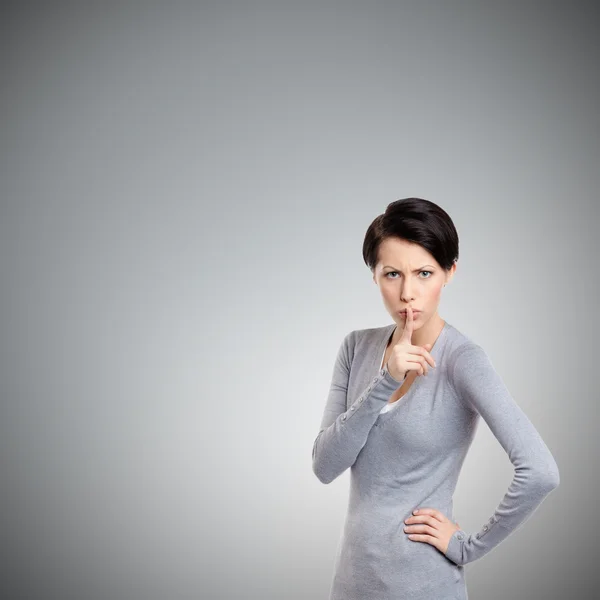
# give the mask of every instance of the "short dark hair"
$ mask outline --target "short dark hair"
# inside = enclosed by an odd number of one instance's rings
[[[444,270],[450,269],[459,256],[459,243],[458,234],[450,216],[439,206],[433,202],[424,199],[411,197],[397,200],[388,204],[384,213],[375,218],[366,231],[363,246],[363,258],[367,266],[374,272],[377,263],[380,244],[387,238],[392,237],[400,238],[420,245],[432,255]]]

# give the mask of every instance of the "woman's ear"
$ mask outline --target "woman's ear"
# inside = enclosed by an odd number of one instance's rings
[[[457,266],[457,261],[455,261],[452,266],[448,272],[446,276],[446,281],[444,285],[444,288],[451,281],[455,273]]]

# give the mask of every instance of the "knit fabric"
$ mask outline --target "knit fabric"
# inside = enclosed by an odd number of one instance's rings
[[[468,600],[464,566],[486,555],[518,528],[530,517],[548,494],[559,485],[559,471],[554,458],[535,427],[514,400],[483,348],[446,321],[430,352],[437,366],[417,378],[392,410],[382,412],[392,393],[400,386],[380,360],[396,325],[352,331],[344,337],[338,351],[320,428],[312,449],[313,472],[322,483],[330,483],[350,468],[350,489],[347,513],[336,556],[329,600]],[[514,466],[514,475],[508,490],[486,522],[472,535],[461,529],[454,531],[445,554],[427,542],[409,540],[404,521],[419,507],[434,507],[454,522],[453,495],[464,460],[482,416]]]

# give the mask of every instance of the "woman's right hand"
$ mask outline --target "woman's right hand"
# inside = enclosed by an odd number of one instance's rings
[[[407,313],[404,328],[400,338],[393,348],[387,364],[388,371],[393,378],[399,381],[403,380],[408,372],[412,370],[417,371],[417,375],[423,375],[428,373],[428,362],[432,367],[436,367],[435,362],[429,351],[433,344],[427,344],[423,347],[411,344],[414,323],[412,309],[407,307]]]

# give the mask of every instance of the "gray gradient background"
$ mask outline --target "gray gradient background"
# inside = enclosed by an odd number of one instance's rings
[[[591,598],[598,587],[598,426],[597,341],[599,138],[599,20],[591,2],[250,2],[59,4],[3,3],[0,17],[1,97],[0,177],[1,373],[2,395],[0,423],[2,598],[35,600],[326,599],[346,508],[349,472],[326,487],[311,472],[311,456],[339,342],[349,330],[391,323],[360,253],[366,227],[394,199],[416,195],[435,201],[448,211],[459,230],[461,255],[455,279],[445,290],[439,314],[484,347],[516,399],[542,434],[560,466],[561,484],[525,525],[491,553],[466,567],[470,600]],[[508,458],[483,421],[462,472],[455,498],[455,517],[466,531],[476,531],[502,499],[514,472]]]

